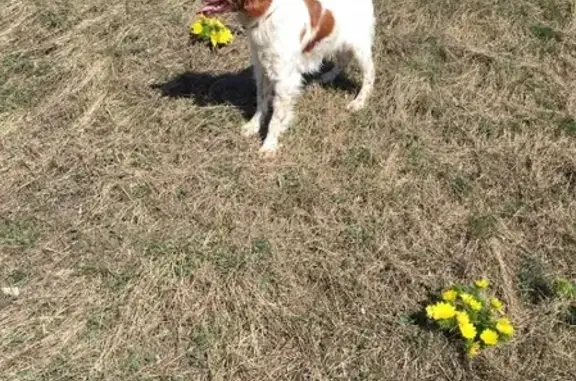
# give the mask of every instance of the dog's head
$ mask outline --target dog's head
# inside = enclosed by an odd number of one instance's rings
[[[203,6],[197,13],[205,15],[213,15],[231,12],[237,12],[244,13],[252,17],[257,18],[264,15],[272,2],[272,0],[203,0]]]

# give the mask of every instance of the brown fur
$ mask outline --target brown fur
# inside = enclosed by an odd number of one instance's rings
[[[240,9],[244,11],[252,17],[257,18],[263,16],[271,5],[272,0],[244,0],[240,2]]]
[[[310,15],[311,29],[315,29],[318,24],[319,21],[322,14],[322,7],[321,3],[317,0],[304,0],[308,9],[309,15]]]
[[[313,39],[309,41],[307,45],[304,47],[303,51],[307,53],[311,51],[317,44],[332,33],[335,25],[335,20],[331,11],[327,10],[323,11],[322,6],[318,0],[304,0],[307,6],[309,13],[311,26],[312,30],[316,30],[316,33]]]

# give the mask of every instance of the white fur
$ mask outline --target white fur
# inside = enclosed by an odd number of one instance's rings
[[[323,81],[332,81],[346,65],[352,56],[357,60],[363,74],[363,80],[360,92],[348,106],[349,110],[356,111],[364,106],[372,90],[375,78],[375,72],[372,55],[372,49],[374,34],[374,16],[372,0],[319,0],[323,8],[331,11],[335,20],[335,25],[331,34],[319,42],[309,53],[303,52],[307,43],[314,38],[316,31],[311,29],[309,12],[304,0],[273,0],[271,6],[263,16],[258,19],[249,18],[239,12],[240,22],[246,27],[251,50],[251,59],[257,86],[257,111],[251,120],[243,126],[243,135],[252,135],[258,133],[272,102],[273,110],[267,135],[260,150],[267,155],[272,155],[278,150],[278,139],[281,133],[289,127],[293,117],[293,105],[300,92],[302,83],[302,74],[320,70],[324,58],[335,58],[335,68],[323,76]],[[304,28],[306,34],[301,42],[301,33]]]

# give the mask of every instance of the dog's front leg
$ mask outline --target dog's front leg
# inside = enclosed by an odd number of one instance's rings
[[[268,112],[271,99],[271,84],[259,60],[254,53],[252,58],[254,79],[255,79],[257,92],[257,100],[256,111],[250,121],[244,124],[242,128],[242,134],[246,137],[258,134],[266,118]]]
[[[274,156],[278,148],[278,138],[290,125],[293,119],[293,109],[294,103],[300,91],[301,83],[301,75],[295,71],[286,76],[281,76],[274,82],[273,113],[270,122],[267,135],[259,151],[266,156]]]

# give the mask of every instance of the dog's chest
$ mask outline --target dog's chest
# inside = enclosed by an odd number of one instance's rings
[[[248,32],[248,40],[249,38],[251,48],[253,52],[258,58],[260,64],[267,71],[271,70],[277,63],[281,59],[280,55],[281,49],[279,49],[275,31],[272,26],[273,25],[258,25],[252,28]]]
[[[277,32],[272,24],[266,21],[257,23],[257,24],[247,28],[247,35],[250,41],[253,46],[257,46],[261,50],[266,50],[273,46],[274,46]]]
[[[318,71],[323,59],[331,47],[326,45],[317,46],[313,51],[305,52],[302,31],[306,24],[308,14],[299,13],[291,15],[283,20],[272,17],[260,21],[256,24],[246,24],[246,20],[241,20],[247,29],[247,34],[252,52],[258,59],[258,63],[272,80],[280,79],[280,76],[290,70],[302,73],[308,73]]]

